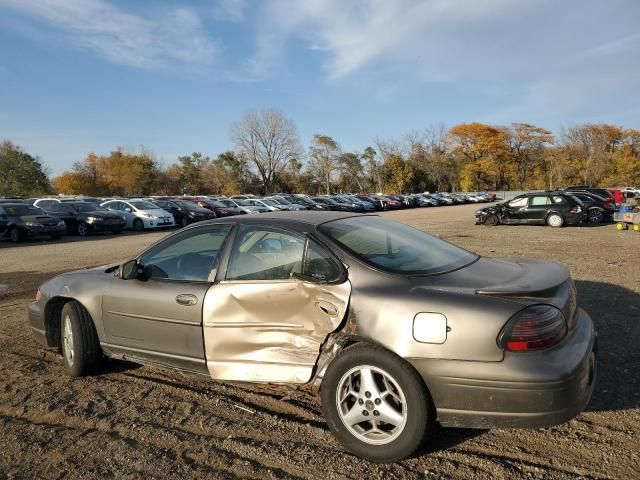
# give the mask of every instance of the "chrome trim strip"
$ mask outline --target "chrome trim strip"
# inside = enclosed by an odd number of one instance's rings
[[[127,317],[160,322],[176,324],[195,326],[201,326],[200,322],[193,322],[175,319],[142,315],[135,314],[129,313],[112,311],[108,311],[109,315],[110,314]]]
[[[172,354],[163,353],[155,351],[140,349],[103,342],[99,342],[102,347],[119,349],[126,352],[127,351],[140,353],[159,356],[176,359],[189,361],[200,364],[206,365],[206,360],[194,357],[190,357]]]

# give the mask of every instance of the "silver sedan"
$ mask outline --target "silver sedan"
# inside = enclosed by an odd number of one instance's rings
[[[133,259],[121,263],[57,276],[42,285],[29,309],[30,324],[36,338],[45,346],[61,348],[66,372],[75,377],[97,368],[102,356],[170,367],[210,376],[213,380],[302,384],[318,387],[328,427],[350,452],[377,462],[393,462],[412,454],[434,430],[434,425],[473,428],[510,427],[545,427],[565,422],[581,412],[589,400],[595,383],[597,339],[591,318],[576,305],[576,289],[565,266],[538,260],[483,258],[410,227],[371,215],[307,211],[230,217],[198,223],[168,236]]]

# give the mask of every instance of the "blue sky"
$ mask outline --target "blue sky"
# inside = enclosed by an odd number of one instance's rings
[[[362,150],[377,138],[396,138],[441,122],[449,126],[470,120],[499,124],[531,122],[560,132],[563,127],[585,122],[607,122],[640,129],[640,3],[636,0],[526,0],[261,0],[127,1],[109,0],[0,0],[0,137],[10,139],[41,158],[55,175],[91,151],[103,155],[118,146],[135,149],[142,144],[166,164],[183,154],[200,151],[213,156],[232,147],[228,129],[247,109],[277,107],[296,122],[304,146],[316,132],[333,136],[345,149]]]

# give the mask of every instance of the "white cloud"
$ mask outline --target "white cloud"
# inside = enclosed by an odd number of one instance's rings
[[[609,2],[594,0],[531,0],[526,2],[509,0],[270,0],[259,15],[256,53],[250,62],[259,66],[263,76],[281,61],[283,45],[301,42],[324,62],[327,79],[335,81],[360,74],[386,83],[396,74],[421,80],[427,85],[440,82],[465,86],[483,95],[490,90],[499,96],[503,85],[509,88],[501,94],[506,98],[515,91],[521,94],[520,106],[535,110],[552,109],[555,114],[574,112],[593,115],[610,110],[612,101],[632,110],[640,107],[640,99],[636,91],[640,74],[640,3],[636,0],[613,0]],[[393,91],[392,85],[384,90]]]
[[[245,19],[245,10],[247,6],[245,0],[217,0],[213,9],[213,16],[217,21],[239,22]]]
[[[154,10],[152,14],[144,17],[127,12],[104,0],[41,0],[35,1],[13,0],[0,0],[0,7],[4,6],[21,15],[62,32],[74,46],[91,51],[112,62],[143,68],[155,68],[175,62],[186,63],[211,63],[217,54],[217,45],[205,34],[198,17],[192,10],[185,8]]]

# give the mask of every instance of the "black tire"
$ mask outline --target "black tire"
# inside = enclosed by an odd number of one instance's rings
[[[396,462],[412,454],[433,430],[435,423],[435,410],[429,393],[422,379],[413,367],[403,359],[391,352],[379,346],[365,343],[358,343],[341,351],[328,367],[321,384],[322,411],[329,427],[334,435],[348,451],[358,456],[377,463]],[[358,366],[371,366],[386,372],[398,386],[406,402],[406,418],[402,428],[391,441],[383,444],[374,444],[364,441],[351,432],[342,419],[338,409],[338,388],[344,376]],[[364,401],[363,409],[371,410],[373,415],[379,415],[375,410],[380,403],[369,405],[372,401]],[[359,408],[354,400],[352,408]],[[380,401],[372,397],[365,397],[376,401]],[[372,415],[365,418],[376,419]],[[370,420],[364,420],[365,425]]]
[[[135,219],[133,223],[133,227],[136,232],[142,232],[144,229],[144,225],[143,221],[139,219]]]
[[[12,242],[17,243],[21,241],[22,241],[23,236],[20,231],[17,227],[12,227],[9,232],[9,237]]]
[[[77,232],[79,236],[84,237],[88,236],[89,232],[89,226],[84,222],[79,222],[77,226]]]
[[[555,228],[560,228],[564,226],[565,224],[564,218],[559,214],[555,213],[551,213],[547,218],[546,222],[548,226]]]
[[[499,219],[497,215],[493,214],[489,214],[484,218],[483,225],[488,226],[497,226],[499,223]]]
[[[189,219],[185,216],[184,215],[181,219],[180,224],[182,228],[183,228],[189,225]]]
[[[64,305],[61,314],[61,343],[65,369],[70,376],[75,377],[83,376],[89,373],[98,362],[102,356],[101,350],[94,324],[87,310],[79,303],[75,301],[70,301]],[[71,330],[71,338],[67,337],[69,326]]]
[[[604,212],[598,209],[593,209],[588,212],[588,217],[589,223],[600,224],[598,223],[603,223],[605,217]]]

